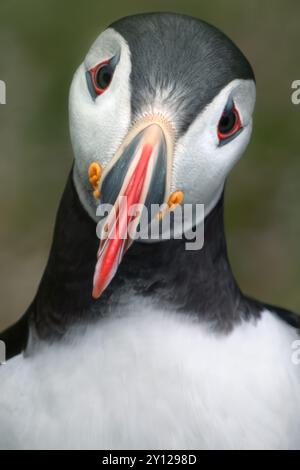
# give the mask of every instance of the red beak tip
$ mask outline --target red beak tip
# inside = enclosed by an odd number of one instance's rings
[[[101,295],[102,293],[99,289],[95,289],[95,287],[92,292],[92,295],[93,299],[97,300]]]

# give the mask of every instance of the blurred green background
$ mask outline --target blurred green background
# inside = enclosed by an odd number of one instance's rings
[[[253,0],[246,2],[238,0],[183,1],[127,0],[121,2],[113,1],[0,0],[0,78],[7,83],[7,105],[0,105],[0,170],[1,174],[0,199],[0,328],[7,326],[23,313],[33,297],[47,259],[56,210],[72,160],[72,150],[69,142],[67,105],[69,85],[75,70],[83,58],[91,43],[108,24],[117,18],[139,12],[164,10],[181,12],[202,18],[220,28],[238,44],[253,65],[257,79],[258,93],[252,142],[243,158],[230,175],[226,193],[226,223],[230,256],[234,271],[243,290],[263,300],[300,311],[300,249],[300,199],[299,195],[300,161],[299,135],[300,129],[300,107],[291,104],[291,81],[300,78],[299,60],[300,26],[300,1]]]

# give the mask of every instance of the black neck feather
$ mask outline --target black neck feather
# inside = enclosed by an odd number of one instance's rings
[[[145,297],[151,297],[151,302],[157,303],[159,307],[178,312],[192,314],[200,321],[204,321],[217,331],[228,332],[243,319],[258,318],[264,308],[271,310],[280,318],[295,328],[300,328],[299,316],[287,310],[258,302],[242,294],[234,279],[227,256],[223,216],[223,196],[205,220],[205,246],[199,251],[186,251],[185,246],[186,240],[172,240],[152,244],[134,243],[127,252],[114,279],[98,300],[94,300],[91,295],[96,258],[99,242],[96,235],[96,225],[82,207],[76,191],[71,172],[64,192],[57,215],[52,245],[47,265],[35,298],[25,314],[18,322],[0,334],[0,340],[6,342],[7,360],[26,348],[30,328],[42,339],[56,339],[64,335],[70,326],[80,322],[88,323],[99,320],[99,317],[111,315],[125,305],[129,296],[136,294]]]
[[[45,338],[54,335],[62,335],[71,323],[82,321],[92,321],[113,311],[114,307],[121,304],[129,290],[143,296],[153,296],[161,305],[166,304],[175,311],[194,313],[201,319],[210,321],[217,329],[228,331],[243,317],[250,315],[249,301],[243,297],[233,277],[227,257],[223,218],[223,196],[205,221],[205,241],[203,249],[196,251],[186,251],[185,240],[172,240],[152,244],[134,243],[126,254],[115,277],[100,299],[96,300],[91,297],[93,277],[99,240],[96,235],[96,225],[84,210],[80,202],[70,175],[61,202],[57,216],[52,246],[48,263],[32,307],[32,320],[40,337]]]

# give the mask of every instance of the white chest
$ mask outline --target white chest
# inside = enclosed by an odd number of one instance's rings
[[[209,449],[214,448],[300,448],[300,367],[292,363],[292,342],[297,339],[297,333],[267,312],[257,324],[244,323],[228,336],[216,336],[192,319],[177,317],[167,312],[154,312],[148,307],[136,314],[105,321],[85,332],[78,332],[72,340],[71,344],[44,348],[35,358],[16,358],[0,368],[0,448],[102,448],[106,449],[129,448]]]

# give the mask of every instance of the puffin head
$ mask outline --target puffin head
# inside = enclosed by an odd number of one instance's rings
[[[250,64],[234,43],[216,28],[200,20],[176,14],[159,13],[128,17],[115,22],[96,39],[74,76],[70,93],[70,129],[75,158],[73,178],[81,203],[91,217],[96,221],[96,212],[106,203],[113,208],[104,220],[94,279],[93,297],[98,298],[111,280],[141,221],[141,211],[135,208],[141,204],[147,208],[161,206],[165,209],[157,213],[157,218],[161,220],[167,208],[173,209],[179,204],[204,204],[204,217],[213,209],[221,196],[226,178],[230,170],[243,153],[249,141],[252,128],[252,116],[255,100],[255,80]],[[192,219],[189,228],[204,221]]]

